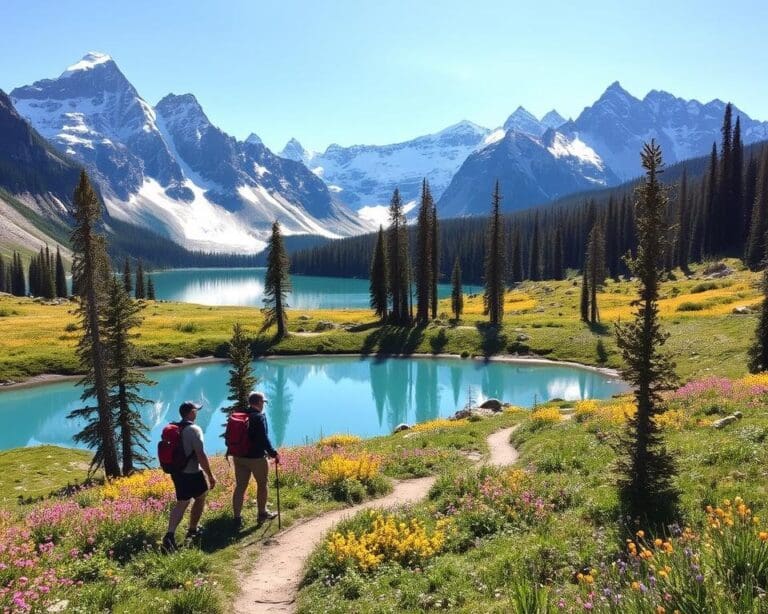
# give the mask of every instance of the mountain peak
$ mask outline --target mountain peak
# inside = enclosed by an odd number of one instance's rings
[[[263,145],[263,141],[262,140],[257,134],[252,132],[249,135],[246,139],[245,142],[251,144],[259,145]]]
[[[304,162],[306,157],[308,156],[308,153],[297,139],[292,137],[286,144],[285,146],[279,154],[280,157],[296,161]]]
[[[520,132],[538,137],[542,134],[544,130],[542,125],[537,118],[523,107],[519,105],[516,110],[508,117],[503,126],[504,130],[508,131],[512,130],[518,132]]]
[[[547,113],[543,116],[540,123],[547,128],[555,129],[567,122],[554,108]]]
[[[634,98],[627,90],[623,88],[618,80],[617,80],[608,86],[603,94],[599,99],[603,99],[609,97]]]
[[[106,54],[98,52],[87,52],[79,61],[74,64],[69,66],[61,75],[61,78],[68,77],[76,73],[91,70],[98,66],[110,63],[114,63],[112,57]]]
[[[480,134],[484,134],[488,132],[488,130],[468,120],[462,120],[445,128],[436,134],[441,135],[458,132],[467,132]]]

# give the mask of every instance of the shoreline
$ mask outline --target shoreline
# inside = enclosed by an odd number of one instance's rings
[[[382,359],[399,358],[472,360],[480,362],[499,362],[513,364],[547,366],[562,366],[584,370],[621,380],[621,376],[616,369],[584,364],[572,361],[560,361],[534,355],[528,357],[516,355],[502,354],[486,357],[463,358],[457,354],[448,354],[414,353],[410,354],[378,353],[365,354],[357,353],[345,353],[329,354],[308,353],[304,354],[280,354],[254,357],[254,360],[277,360],[302,357],[307,358],[363,358]],[[17,383],[0,385],[0,394],[6,391],[19,390],[78,380],[83,375],[47,374],[39,374]],[[169,361],[160,365],[138,368],[143,372],[154,372],[198,365],[228,363],[229,359],[210,356],[185,358],[180,362]],[[631,389],[627,383],[627,389]]]

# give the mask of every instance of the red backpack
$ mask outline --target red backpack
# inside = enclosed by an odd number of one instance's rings
[[[158,457],[162,470],[166,473],[172,474],[182,472],[194,453],[185,456],[182,440],[182,432],[190,424],[181,422],[173,422],[164,427],[162,432],[160,441],[158,443]]]
[[[246,457],[251,453],[251,443],[249,435],[249,414],[242,412],[233,412],[229,417],[227,421],[224,437],[227,448],[227,456]]]

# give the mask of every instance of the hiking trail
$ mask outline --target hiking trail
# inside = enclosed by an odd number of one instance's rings
[[[240,592],[234,603],[234,614],[288,613],[296,611],[296,600],[306,561],[319,543],[335,525],[363,510],[375,508],[388,508],[417,502],[424,498],[435,481],[435,475],[421,478],[395,481],[393,491],[388,495],[350,507],[326,513],[295,525],[261,543],[261,548],[253,565],[248,569],[248,562],[241,559],[239,564],[245,574],[240,586]],[[518,452],[509,442],[510,435],[516,426],[493,432],[486,440],[490,453],[488,458],[477,463],[495,466],[504,466],[514,463],[518,457]]]

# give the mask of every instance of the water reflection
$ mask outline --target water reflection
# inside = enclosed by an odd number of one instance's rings
[[[275,445],[295,445],[337,432],[346,432],[366,436],[388,433],[400,423],[428,420],[452,414],[465,403],[468,388],[472,387],[476,400],[493,397],[525,407],[554,397],[572,400],[588,397],[605,398],[623,389],[621,384],[594,372],[562,366],[535,366],[442,359],[386,359],[343,357],[299,357],[256,361],[253,366],[268,399],[267,414]],[[66,419],[69,412],[81,406],[80,390],[70,383],[59,383],[35,388],[0,392],[0,449],[44,443],[73,446],[72,436],[82,428],[82,422]],[[229,405],[226,383],[228,366],[224,363],[157,371],[150,374],[159,384],[140,392],[154,402],[142,409],[143,418],[151,429],[151,452],[167,421],[178,419],[177,409],[182,400],[201,400],[205,406],[197,417],[212,451],[223,450],[221,408]]]

